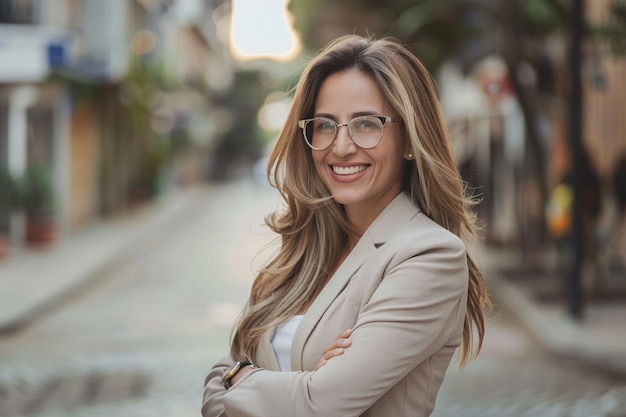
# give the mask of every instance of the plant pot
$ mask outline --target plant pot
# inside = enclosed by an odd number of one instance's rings
[[[8,257],[10,250],[10,246],[8,240],[4,235],[0,234],[0,262],[1,262],[6,258]]]
[[[26,244],[31,247],[44,248],[53,244],[57,238],[57,226],[55,220],[51,217],[35,217],[33,218],[27,218],[26,223],[26,232],[25,234]]]

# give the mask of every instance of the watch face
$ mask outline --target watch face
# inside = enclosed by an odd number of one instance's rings
[[[222,385],[227,389],[229,388],[231,384],[230,383],[232,378],[236,373],[240,367],[240,363],[236,361],[231,367],[227,369],[221,381]]]
[[[222,378],[221,382],[223,386],[227,389],[229,389],[232,384],[231,383],[232,378],[234,377],[241,368],[246,366],[250,364],[251,363],[238,361],[239,362],[235,362],[230,368],[229,367]]]

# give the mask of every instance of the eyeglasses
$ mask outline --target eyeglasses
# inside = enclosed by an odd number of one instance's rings
[[[323,150],[329,147],[334,141],[337,136],[339,127],[346,126],[350,137],[355,144],[360,147],[365,149],[372,148],[378,145],[383,135],[385,124],[395,122],[391,117],[383,116],[366,115],[355,117],[347,123],[340,124],[331,119],[320,117],[298,121],[298,127],[302,129],[305,140],[309,147],[315,150]]]

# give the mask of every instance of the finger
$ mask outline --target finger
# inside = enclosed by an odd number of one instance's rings
[[[345,329],[342,333],[338,335],[336,339],[324,349],[324,353],[322,357],[314,369],[317,370],[326,364],[328,360],[334,357],[339,356],[344,353],[344,349],[350,346],[353,342],[348,338],[351,336],[353,329]]]
[[[325,354],[333,350],[333,349],[342,348],[346,348],[350,346],[352,342],[350,339],[345,338],[341,339],[337,339],[335,340],[323,350]]]
[[[326,364],[329,360],[333,358],[341,355],[345,352],[343,348],[337,348],[329,351],[324,354],[320,360],[315,368],[315,370],[317,370]]]
[[[339,335],[338,334],[337,339],[345,338],[349,338],[352,333],[353,330],[351,329],[347,329]]]
[[[348,329],[338,335],[336,339],[329,345],[324,349],[324,353],[325,353],[333,349],[340,347],[346,347],[350,346],[351,342],[352,341],[348,339],[352,333],[352,329]]]
[[[345,350],[342,348],[338,348],[331,350],[323,355],[321,359],[327,361],[335,357],[339,356],[343,354]]]
[[[316,371],[318,370],[327,363],[327,361],[323,359],[321,360],[320,360],[314,369]]]

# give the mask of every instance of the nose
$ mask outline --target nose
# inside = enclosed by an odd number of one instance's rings
[[[337,124],[337,136],[333,144],[333,152],[338,156],[342,157],[356,152],[357,146],[350,137],[347,124]]]

